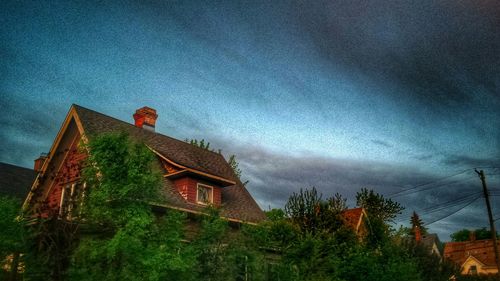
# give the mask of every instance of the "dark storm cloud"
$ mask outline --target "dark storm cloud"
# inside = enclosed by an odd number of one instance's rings
[[[500,157],[484,158],[478,158],[472,157],[465,155],[451,155],[447,157],[446,157],[443,162],[445,165],[465,167],[500,167]]]
[[[413,101],[436,109],[443,108],[461,108],[470,102],[475,91],[484,90],[488,96],[493,97],[500,88],[500,56],[498,52],[500,45],[500,36],[498,20],[500,13],[500,4],[495,1],[420,1],[350,1],[317,1],[312,4],[303,2],[297,15],[304,30],[314,43],[319,54],[335,66],[342,65],[354,73],[364,73],[370,77],[395,83],[403,89],[410,90],[406,93],[395,92],[391,95],[400,96],[411,94]]]

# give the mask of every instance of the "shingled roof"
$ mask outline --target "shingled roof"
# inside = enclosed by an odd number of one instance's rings
[[[141,140],[152,149],[163,157],[183,166],[231,181],[236,183],[236,184],[222,188],[222,198],[221,215],[231,220],[253,222],[257,222],[265,219],[265,215],[247,190],[236,176],[232,169],[222,155],[190,144],[159,133],[139,128],[131,124],[103,114],[74,104],[73,106],[84,130],[86,136],[91,137],[94,135],[110,132],[126,132],[132,137]],[[188,202],[182,198],[175,188],[170,180],[165,179],[165,197],[163,201],[167,202],[167,206],[189,211],[196,212],[202,211],[202,207]]]
[[[479,261],[485,265],[490,266],[496,266],[493,244],[492,239],[481,240],[460,242],[450,242],[445,244],[444,251],[444,257],[452,261],[461,266],[466,261],[469,256],[473,256]],[[500,246],[500,240],[496,244]]]
[[[33,182],[35,178],[36,174],[34,170],[5,163],[0,162],[0,195],[8,196],[16,198],[22,200],[26,197]]]

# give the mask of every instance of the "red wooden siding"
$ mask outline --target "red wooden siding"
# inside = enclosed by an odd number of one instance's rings
[[[73,142],[70,148],[67,149],[65,158],[59,170],[55,173],[55,177],[53,185],[48,195],[46,200],[46,204],[42,216],[58,214],[59,210],[60,203],[62,191],[65,185],[70,183],[77,182],[80,178],[81,166],[82,160],[86,159],[86,154],[79,151],[78,145],[80,137],[77,137]]]

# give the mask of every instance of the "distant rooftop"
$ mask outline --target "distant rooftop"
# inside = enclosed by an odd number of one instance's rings
[[[24,200],[27,195],[36,176],[35,170],[0,162],[0,195],[6,196],[10,196],[16,198],[20,200]]]

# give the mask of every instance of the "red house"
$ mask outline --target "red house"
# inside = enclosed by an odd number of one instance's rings
[[[158,116],[153,108],[145,107],[137,110],[133,116],[135,123],[131,124],[77,105],[72,105],[47,155],[36,160],[35,164],[38,174],[24,203],[24,208],[34,213],[46,216],[57,214],[71,209],[75,197],[81,196],[86,188],[85,184],[80,182],[80,175],[82,160],[86,158],[86,154],[79,149],[80,142],[85,142],[94,135],[111,132],[126,132],[133,138],[144,142],[157,157],[158,163],[163,168],[164,180],[163,198],[159,198],[157,206],[198,214],[208,205],[214,205],[220,208],[222,217],[230,221],[237,222],[256,223],[265,219],[265,215],[245,187],[234,173],[230,166],[221,154],[203,149],[154,131],[155,125]]]

